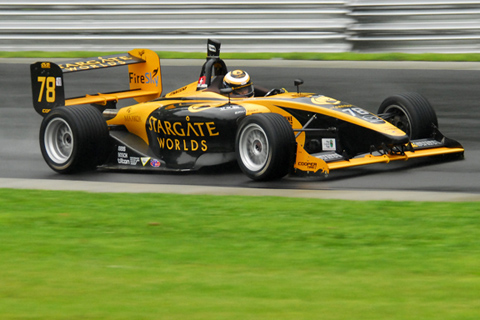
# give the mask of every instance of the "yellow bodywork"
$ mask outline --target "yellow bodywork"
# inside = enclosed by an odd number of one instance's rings
[[[299,94],[295,93],[286,93],[268,98],[231,99],[232,103],[239,102],[246,111],[246,116],[258,113],[277,113],[283,115],[290,123],[294,131],[302,128],[302,124],[289,113],[276,105],[286,106],[285,100],[289,100],[288,108],[319,113],[315,105],[308,105],[298,102],[293,98],[306,98],[317,99],[318,104],[322,106],[322,114],[333,117],[377,131],[387,133],[393,136],[404,136],[404,132],[388,122],[377,124],[368,123],[341,111],[341,106],[338,101],[330,98],[320,100],[310,93]],[[464,152],[464,148],[449,148],[443,147],[412,151],[408,151],[401,155],[375,155],[369,154],[346,160],[327,162],[308,153],[304,148],[306,133],[301,131],[296,137],[297,149],[294,169],[306,172],[328,174],[331,170],[378,163],[387,163],[391,161],[405,160],[422,157]],[[162,102],[156,101],[120,109],[116,117],[108,121],[108,125],[125,125],[128,131],[140,137],[148,144],[146,125],[149,115],[156,109],[160,107]],[[224,106],[229,99],[213,92],[203,91],[198,91],[195,82],[168,93],[165,97],[170,99],[167,104],[182,103],[181,97],[188,97],[191,104],[188,111],[193,112],[205,110],[207,104],[209,109]]]
[[[294,169],[310,173],[322,173],[327,174],[332,170],[376,163],[387,163],[391,161],[463,152],[463,148],[448,148],[444,147],[410,151],[405,152],[401,155],[374,155],[370,154],[347,160],[327,162],[308,153],[304,148],[306,136],[305,132],[301,132],[302,124],[284,108],[295,109],[331,117],[386,134],[400,137],[406,134],[402,131],[388,122],[378,123],[370,123],[341,110],[352,106],[332,98],[310,93],[291,93],[287,92],[269,97],[243,99],[229,98],[208,90],[197,90],[197,81],[165,94],[169,102],[159,101],[148,102],[161,96],[162,90],[160,62],[156,53],[147,49],[135,49],[127,53],[132,57],[145,61],[128,66],[130,90],[111,93],[100,93],[77,98],[65,99],[65,105],[96,104],[106,106],[110,101],[117,102],[123,99],[132,98],[140,103],[119,109],[115,117],[107,121],[107,125],[121,125],[148,144],[147,129],[150,113],[167,103],[172,105],[185,102],[182,98],[188,98],[189,112],[199,112],[208,108],[213,108],[223,106],[230,100],[234,105],[237,101],[245,110],[247,116],[258,113],[279,113],[289,121],[296,135],[297,149]],[[156,82],[148,82],[142,76],[155,73]],[[371,113],[370,116],[377,117]]]

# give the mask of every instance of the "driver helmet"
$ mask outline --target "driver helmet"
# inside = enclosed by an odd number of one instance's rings
[[[224,77],[223,84],[225,88],[232,88],[232,95],[239,97],[253,97],[254,93],[254,88],[251,81],[250,77],[246,71],[240,70],[235,70],[227,73]]]

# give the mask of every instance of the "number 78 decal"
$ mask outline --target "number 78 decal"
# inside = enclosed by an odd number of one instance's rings
[[[354,108],[342,109],[342,112],[349,114],[352,116],[357,117],[357,115],[366,115],[370,114],[369,112],[363,109],[356,107]]]
[[[55,102],[56,96],[55,90],[57,85],[61,86],[61,79],[60,77],[56,78],[52,76],[47,77],[43,76],[37,76],[37,81],[42,84],[41,85],[38,97],[38,102],[41,102],[45,91],[46,100],[49,104]]]
[[[361,108],[356,107],[352,108],[342,109],[341,111],[350,115],[354,117],[357,117],[362,119],[371,123],[375,123],[379,124],[384,123],[384,120],[376,116]]]

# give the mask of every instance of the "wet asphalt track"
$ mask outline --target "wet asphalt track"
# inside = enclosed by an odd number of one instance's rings
[[[428,98],[436,110],[441,131],[447,136],[459,140],[466,149],[465,160],[451,162],[433,163],[423,160],[367,166],[332,172],[327,178],[321,177],[311,179],[287,177],[279,181],[264,183],[254,182],[245,177],[235,165],[226,167],[209,169],[194,173],[137,173],[95,172],[68,176],[56,174],[44,162],[39,149],[38,134],[41,118],[32,108],[29,69],[29,64],[36,60],[0,59],[0,187],[70,189],[86,189],[94,191],[110,191],[202,193],[272,195],[359,199],[426,200],[480,200],[480,63],[365,63],[350,62],[226,61],[230,70],[236,67],[242,67],[250,73],[255,83],[268,87],[283,87],[294,91],[293,82],[294,78],[302,78],[305,82],[301,91],[321,93],[375,112],[383,99],[390,95],[408,91],[417,91]],[[126,68],[115,68],[107,71],[68,74],[65,78],[67,96],[75,96],[85,93],[94,93],[101,84],[105,92],[127,88]],[[164,92],[168,92],[197,79],[203,60],[169,60],[162,63]]]

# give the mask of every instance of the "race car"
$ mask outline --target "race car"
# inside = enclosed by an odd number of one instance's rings
[[[163,95],[160,59],[156,53],[147,49],[135,49],[127,53],[94,58],[59,64],[43,61],[31,64],[31,77],[34,109],[43,116],[39,138],[42,155],[48,165],[57,173],[69,173],[99,168],[136,170],[191,171],[207,166],[214,166],[236,161],[243,172],[254,181],[280,179],[289,174],[310,175],[327,175],[333,170],[357,166],[423,157],[450,156],[463,157],[464,149],[460,143],[440,134],[436,113],[426,98],[416,93],[406,93],[394,95],[383,100],[376,115],[354,105],[320,94],[300,92],[303,80],[295,79],[296,92],[288,92],[284,89],[268,89],[252,84],[254,96],[237,96],[234,89],[224,87],[224,79],[228,72],[226,64],[220,57],[220,42],[209,38],[207,45],[207,56],[200,73],[199,80]],[[128,67],[129,90],[84,95],[79,97],[65,98],[64,74],[97,70],[120,66]],[[137,100],[131,105],[117,108],[117,102],[128,97]]]

